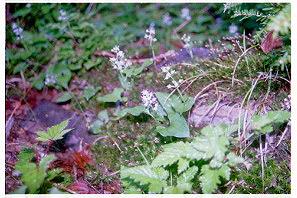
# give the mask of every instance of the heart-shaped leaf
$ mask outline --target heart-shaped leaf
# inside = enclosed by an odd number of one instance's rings
[[[127,98],[126,97],[122,97],[121,95],[124,91],[124,89],[122,88],[115,88],[112,93],[108,94],[104,96],[101,96],[97,97],[97,101],[102,102],[112,102],[123,101],[127,101]]]
[[[190,135],[188,124],[183,116],[182,116],[178,113],[172,113],[167,115],[170,123],[170,125],[166,127],[162,126],[157,126],[156,131],[162,135],[163,136],[172,136],[182,138],[189,137]]]
[[[61,103],[69,101],[71,98],[72,100],[72,94],[68,92],[66,92],[62,93],[62,94],[56,101],[57,103]]]
[[[85,88],[83,94],[86,100],[89,101],[101,88],[102,87],[98,87],[94,88],[93,86],[88,86],[90,87]]]

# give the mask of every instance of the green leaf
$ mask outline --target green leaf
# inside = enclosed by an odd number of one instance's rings
[[[68,67],[70,70],[75,71],[81,69],[82,67],[81,63],[76,63],[72,64],[69,64]]]
[[[185,172],[177,178],[177,183],[176,188],[178,188],[180,192],[184,193],[187,192],[191,193],[192,189],[192,184],[191,180],[193,180],[198,171],[198,167],[196,166],[192,166],[194,167],[191,167]]]
[[[49,155],[48,155],[44,157],[40,160],[39,167],[41,170],[45,171],[47,170],[50,163],[56,159],[55,155],[51,154]]]
[[[37,140],[43,142],[51,140],[53,141],[57,140],[62,139],[64,135],[74,129],[65,129],[68,125],[69,120],[65,120],[59,124],[53,126],[47,129],[49,130],[45,131],[41,131],[37,132],[38,137]]]
[[[22,150],[18,155],[19,160],[21,161],[25,161],[25,162],[29,161],[34,157],[34,153],[33,149],[29,148],[26,148]]]
[[[70,70],[69,69],[66,64],[58,64],[52,67],[48,68],[48,73],[56,76],[57,82],[58,85],[62,86],[62,87],[67,89],[68,88],[68,84],[72,76],[72,74]]]
[[[164,194],[182,194],[192,188],[192,185],[188,183],[184,183],[184,184],[176,186],[169,186],[164,189]]]
[[[217,125],[219,126],[210,126],[204,127],[201,131],[200,135],[197,136],[192,143],[192,146],[197,150],[203,153],[203,159],[207,160],[211,158],[210,165],[212,167],[219,167],[222,165],[225,155],[225,154],[228,150],[228,147],[230,143],[227,136],[225,131],[222,125]]]
[[[121,73],[126,74],[124,75],[128,78],[132,77],[137,76],[142,73],[143,70],[148,67],[152,64],[153,64],[153,61],[152,60],[148,60],[146,61],[139,67],[130,67],[122,71],[124,72]]]
[[[50,181],[62,173],[63,169],[59,168],[55,168],[55,169],[50,170],[47,172],[47,176],[46,180],[49,181]]]
[[[190,110],[194,103],[194,99],[193,97],[185,96],[185,94],[181,100],[181,97],[177,95],[171,95],[168,99],[169,93],[157,92],[156,95],[157,98],[160,103],[164,109],[167,113],[167,114],[171,114],[172,113],[177,112],[181,114],[185,112]]]
[[[178,174],[182,173],[184,171],[189,167],[189,163],[190,161],[186,159],[182,158],[180,160],[179,158],[178,165]]]
[[[102,60],[103,59],[97,59],[95,62],[91,60],[90,60],[84,64],[84,67],[88,70],[96,66],[101,64]]]
[[[194,167],[191,167],[181,175],[177,178],[177,184],[180,185],[184,183],[188,183],[193,179],[194,179],[195,176],[198,171],[198,167],[196,166],[192,166]]]
[[[253,116],[252,121],[252,129],[257,131],[263,133],[263,134],[268,133],[273,131],[273,127],[271,125],[276,123],[281,124],[288,121],[290,118],[290,112],[286,111],[271,111],[264,115],[257,115]]]
[[[162,126],[157,126],[156,128],[156,132],[160,133],[161,135],[165,137],[168,136],[172,136],[182,138],[189,137],[190,135],[188,124],[184,117],[178,113],[171,113],[167,115],[168,119],[169,119],[170,125],[166,127]]]
[[[57,98],[56,102],[59,103],[67,102],[67,101],[71,100],[73,96],[72,95],[72,94],[68,92],[66,92],[62,93],[62,95],[58,98]]]
[[[228,162],[227,162],[229,166],[232,166],[233,167],[240,163],[243,163],[244,161],[245,160],[241,157],[236,155],[235,153],[231,152],[227,155]]]
[[[127,186],[123,185],[124,189],[124,194],[141,194],[142,193],[140,189],[134,186],[129,186],[131,185]]]
[[[90,127],[93,134],[98,134],[102,132],[102,128],[105,124],[109,122],[109,118],[107,110],[104,110],[100,112],[97,117],[99,118],[93,122]]]
[[[169,165],[173,164],[179,160],[184,160],[183,158],[189,159],[190,160],[194,159],[199,160],[202,158],[202,154],[193,148],[190,143],[178,142],[169,144],[163,146],[164,151],[157,156],[153,161],[151,165],[154,167],[158,167],[161,166],[165,167]]]
[[[43,86],[44,88],[45,73],[41,73],[37,78],[38,79],[36,79],[32,82],[32,86],[38,90],[42,90]]]
[[[8,194],[25,194],[26,192],[27,186],[23,185],[17,188],[17,189],[10,193]]]
[[[117,115],[118,119],[124,117],[128,114],[130,114],[134,116],[138,116],[143,113],[146,113],[147,111],[145,107],[141,106],[134,106],[136,107],[127,108],[123,109],[118,112],[117,111],[116,117]]]
[[[191,180],[194,179],[195,176],[198,171],[198,167],[194,166],[192,167],[191,167],[185,172],[177,178],[177,184],[176,186],[172,186],[165,188],[164,193],[169,194],[182,194],[186,192],[187,192],[191,193],[192,189],[192,184]]]
[[[36,168],[36,164],[33,168],[33,166],[25,172],[24,172],[22,176],[22,180],[27,187],[28,187],[29,191],[29,193],[33,193],[36,192],[39,187],[40,187],[44,180],[46,176],[46,173],[42,171],[41,170]]]
[[[120,88],[115,88],[111,94],[108,94],[104,96],[101,96],[97,97],[97,101],[102,102],[112,102],[123,101],[127,101],[127,98],[126,97],[122,97],[121,95],[124,91],[124,89]]]
[[[85,88],[83,94],[86,100],[89,101],[101,88],[102,87],[97,87],[95,88],[92,86]]]
[[[36,164],[31,162],[34,155],[33,151],[27,150],[23,150],[18,156],[19,160],[16,164],[15,169],[16,167],[16,170],[20,171],[22,175],[21,178],[22,182],[28,187],[29,191],[29,193],[35,193],[42,184],[43,183],[46,176],[46,171],[48,167],[49,164],[54,160],[55,160],[55,156],[53,155],[49,155],[42,158],[38,167],[37,168]]]
[[[27,69],[29,66],[30,65],[25,62],[22,62],[20,63],[14,68],[13,73],[14,74],[16,74]]]
[[[104,111],[99,112],[97,118],[98,116],[98,120],[99,119],[105,123],[107,123],[109,120],[109,116],[107,110],[102,110]]]
[[[166,183],[166,179],[168,178],[169,174],[166,170],[160,167],[156,168],[153,168],[149,166],[136,166],[138,167],[126,168],[121,167],[121,179],[129,178],[134,180],[135,182],[139,182],[141,186],[142,185],[148,185],[149,189],[149,193],[161,193],[163,188],[167,186]]]
[[[133,86],[133,81],[128,79],[128,78],[122,75],[120,75],[118,76],[121,86],[126,90],[131,90]]]
[[[90,126],[90,127],[92,134],[98,134],[103,132],[102,129],[102,127],[106,124],[100,120],[95,120]]]
[[[226,165],[221,166],[221,168],[217,169],[213,169],[208,165],[203,165],[201,171],[201,176],[199,177],[200,183],[201,181],[202,192],[207,194],[212,193],[217,189],[219,184],[221,183],[220,178],[221,177],[227,179],[225,180],[229,180],[230,178],[230,168]]]

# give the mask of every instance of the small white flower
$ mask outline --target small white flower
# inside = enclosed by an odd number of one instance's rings
[[[181,79],[177,80],[179,81],[173,80],[172,79],[172,84],[167,85],[168,90],[169,89],[173,89],[174,87],[174,89],[178,87],[179,87],[179,85],[184,81]]]
[[[190,44],[191,40],[191,37],[188,35],[184,34],[181,39],[182,39],[185,44],[184,45],[185,48],[190,48],[191,46],[191,42]]]
[[[291,109],[291,95],[287,95],[289,96],[282,101],[284,102],[281,102],[281,105],[283,110],[287,110],[290,111]]]
[[[161,69],[164,74],[165,72],[165,80],[170,79],[168,78],[172,78],[172,76],[177,72],[174,70],[170,68],[172,67],[168,66],[165,66],[167,67],[162,67]]]
[[[172,18],[169,13],[167,13],[163,15],[163,21],[162,19],[163,23],[164,24],[168,26],[172,25]]]
[[[230,34],[234,34],[237,33],[238,29],[238,26],[234,25],[236,24],[231,24],[229,27],[229,32]]]
[[[183,8],[181,11],[181,18],[187,20],[191,20],[191,17],[189,8]]]
[[[232,3],[224,3],[224,8],[223,13],[224,13],[231,7]]]
[[[177,82],[173,77],[173,75],[177,73],[176,70],[173,69],[169,66],[165,66],[167,67],[162,67],[161,69],[164,74],[165,72],[165,80],[168,80],[170,77],[172,84],[168,84],[166,87],[169,89],[176,88],[183,82],[183,79],[179,79]]]
[[[56,79],[57,80],[55,75],[53,74],[48,74],[47,72],[45,79],[45,83],[44,81],[45,85],[54,85],[56,83]]]
[[[16,36],[16,39],[19,40],[23,38],[23,29],[16,24],[17,23],[12,23],[12,30]]]
[[[166,67],[161,67],[162,72],[164,73],[168,73],[170,71],[170,67],[168,66],[164,66]]]
[[[30,8],[31,6],[30,2],[29,4],[28,2],[26,5],[27,8]]]
[[[146,30],[146,33],[144,37],[145,39],[149,40],[150,44],[152,44],[152,43],[157,41],[156,37],[155,39],[155,34],[156,34],[154,26],[150,26],[149,29]]]
[[[122,71],[123,70],[127,68],[131,65],[132,65],[131,61],[127,60],[125,57],[125,56],[124,52],[119,49],[119,46],[115,46],[111,51],[117,56],[110,58],[110,60],[114,69],[119,70],[121,73]]]
[[[148,90],[143,90],[141,93],[141,97],[143,105],[147,108],[151,108],[156,111],[158,107],[158,102],[156,97],[154,93]]]
[[[114,46],[111,50],[112,52],[117,53],[120,51],[119,46],[118,45]]]
[[[169,90],[170,89],[174,88],[174,86],[170,84],[166,86]]]
[[[68,19],[68,17],[66,11],[62,9],[60,9],[59,12],[60,14],[58,18],[59,21],[67,21]]]

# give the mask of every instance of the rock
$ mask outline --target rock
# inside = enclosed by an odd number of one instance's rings
[[[89,134],[84,117],[75,112],[68,110],[63,109],[62,106],[45,100],[42,100],[35,108],[33,111],[34,115],[32,115],[31,122],[27,122],[25,125],[27,126],[27,130],[31,131],[31,132],[35,133],[39,130],[44,130],[54,125],[58,124],[67,119],[69,119],[69,123],[67,128],[73,128],[73,130],[66,134],[65,134],[64,138],[55,142],[52,149],[59,151],[64,150],[70,148],[74,149],[78,149],[80,142],[91,144],[95,140],[97,136]]]
[[[166,59],[157,64],[157,65],[159,68],[165,66],[182,63],[189,63],[193,61],[195,59],[205,59],[210,58],[214,55],[212,55],[210,50],[206,48],[200,47],[194,47],[192,48],[193,58],[190,56],[189,52],[185,49],[184,48],[178,51],[171,56],[166,58]]]
[[[239,118],[241,114],[243,120],[246,113],[247,123],[249,123],[251,119],[251,118],[255,111],[252,107],[240,109],[239,105],[234,105],[230,106],[226,104],[222,103],[220,103],[217,107],[217,108],[212,105],[203,105],[195,106],[192,111],[190,116],[189,119],[190,124],[197,128],[201,128],[207,125],[218,125],[223,123],[228,124],[234,124]]]

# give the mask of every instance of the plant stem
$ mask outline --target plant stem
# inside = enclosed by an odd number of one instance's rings
[[[137,150],[138,150],[145,161],[148,166],[150,165],[148,161],[142,152],[138,147],[139,146],[136,146]]]

